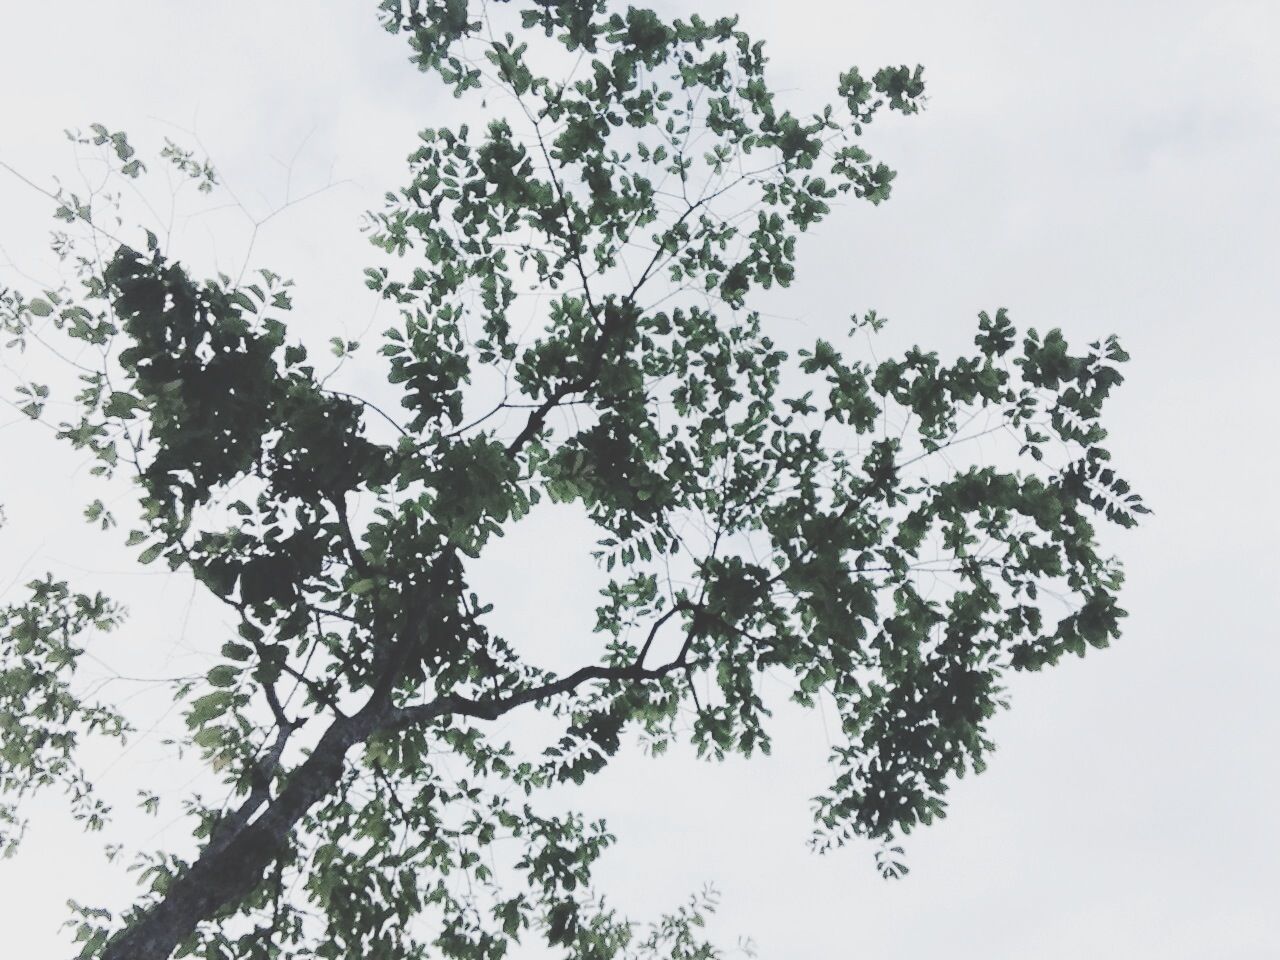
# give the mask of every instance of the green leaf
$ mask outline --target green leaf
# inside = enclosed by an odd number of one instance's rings
[[[223,644],[221,649],[222,655],[230,659],[242,662],[249,660],[253,653],[252,649],[245,645],[230,641]]]
[[[216,690],[196,699],[192,702],[188,711],[186,721],[189,728],[196,728],[202,726],[223,715],[232,706],[233,696],[229,690]]]
[[[239,668],[224,664],[216,666],[209,671],[207,679],[210,684],[217,687],[229,687],[236,684],[239,674]]]

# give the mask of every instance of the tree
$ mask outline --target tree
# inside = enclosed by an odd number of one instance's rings
[[[636,731],[654,752],[683,737],[711,757],[770,749],[763,674],[789,676],[797,704],[833,703],[841,718],[830,789],[815,801],[817,848],[873,838],[886,876],[902,872],[893,838],[942,814],[949,779],[982,766],[1005,672],[1039,668],[1118,637],[1120,566],[1096,546],[1098,517],[1129,527],[1146,508],[1112,469],[1099,416],[1126,357],[1113,337],[1074,354],[1059,331],[1018,335],[1004,311],[979,315],[974,353],[946,362],[919,347],[873,365],[822,339],[791,356],[770,337],[752,296],[793,280],[797,238],[845,197],[885,201],[894,173],[859,146],[863,127],[884,110],[916,113],[925,90],[919,66],[841,74],[836,104],[802,116],[776,104],[761,48],[731,20],[673,19],[596,0],[382,2],[383,23],[410,40],[415,64],[475,106],[476,125],[424,131],[405,185],[370,220],[381,261],[365,271],[369,286],[399,312],[375,359],[400,408],[330,389],[286,322],[289,284],[275,274],[197,279],[149,230],[119,241],[92,200],[59,191],[57,217],[113,249],[99,260],[65,231],[54,238],[79,283],[34,298],[6,289],[2,317],[16,350],[39,332],[94,346],[102,364],[86,371],[60,438],[95,455],[99,475],[132,470],[140,493],[131,545],[197,578],[240,622],[205,679],[182,685],[190,743],[235,793],[227,807],[190,804],[197,855],[140,854],[145,894],[122,918],[83,911],[81,957],[146,960],[180,952],[208,957],[498,957],[530,930],[573,957],[716,955],[695,934],[700,902],[654,926],[647,940],[591,892],[591,866],[613,838],[578,814],[544,813],[536,798],[547,786],[595,774]],[[13,794],[61,784],[90,828],[108,815],[75,759],[79,740],[128,733],[123,707],[90,699],[73,678],[85,637],[119,623],[112,603],[47,577],[1,614],[0,787]],[[574,504],[599,528],[598,560],[611,576],[597,609],[597,655],[557,676],[486,625],[493,602],[471,589],[467,565],[544,500]],[[538,710],[556,730],[545,751],[528,753],[495,732],[495,719]],[[125,134],[96,125],[84,139],[111,152],[126,179],[148,173]],[[216,171],[171,143],[158,158],[212,191]],[[1005,439],[998,464],[955,465],[976,435]],[[465,781],[450,782],[430,758],[447,752],[468,768]],[[42,418],[50,390],[30,383],[21,404]],[[488,866],[499,836],[517,841],[505,869]],[[531,303],[538,323],[522,332],[512,318]],[[919,577],[940,572],[947,586],[926,595]],[[851,326],[874,333],[882,321],[869,312]],[[111,522],[100,502],[88,519]]]

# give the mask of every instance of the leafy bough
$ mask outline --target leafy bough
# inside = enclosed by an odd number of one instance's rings
[[[793,281],[798,236],[824,219],[840,197],[886,200],[894,174],[859,145],[864,126],[884,109],[915,113],[924,93],[919,67],[840,76],[838,104],[802,117],[778,106],[766,80],[764,51],[730,20],[664,20],[653,12],[585,1],[492,5],[383,3],[384,25],[409,37],[417,64],[489,115],[487,126],[423,131],[406,186],[370,217],[371,238],[387,259],[365,271],[369,287],[399,313],[379,349],[386,384],[369,394],[331,388],[285,321],[289,286],[275,274],[197,281],[153,233],[93,258],[58,240],[82,286],[29,299],[7,291],[2,315],[16,342],[61,335],[99,347],[103,367],[82,373],[78,416],[57,428],[66,441],[97,456],[99,474],[131,469],[142,494],[132,544],[190,574],[233,611],[239,627],[203,683],[188,687],[191,740],[238,796],[228,809],[195,806],[196,856],[144,859],[151,895],[117,921],[82,924],[83,957],[142,960],[183,952],[219,957],[499,956],[531,929],[575,957],[616,957],[676,942],[685,957],[714,955],[679,912],[646,941],[590,893],[590,869],[612,838],[577,815],[549,816],[514,798],[599,772],[632,731],[656,751],[685,737],[708,756],[771,748],[761,676],[786,677],[796,704],[832,703],[841,720],[831,788],[815,800],[819,849],[863,835],[881,842],[885,874],[901,872],[893,838],[941,814],[949,778],[982,765],[1006,670],[1038,668],[1118,637],[1120,568],[1096,546],[1097,517],[1128,527],[1145,508],[1111,466],[1100,415],[1126,357],[1113,338],[1073,353],[1060,332],[1017,334],[1004,311],[980,315],[974,353],[947,363],[919,347],[872,365],[827,339],[786,350],[770,336],[752,298]],[[609,580],[597,608],[597,655],[560,676],[538,665],[526,639],[498,637],[471,580],[491,540],[549,501],[570,506],[599,530],[594,552]],[[540,754],[503,740],[493,722],[521,708],[544,711],[556,733]],[[60,217],[100,243],[99,198],[57,194]],[[147,175],[126,137],[103,128],[96,142],[129,178]],[[161,158],[213,190],[214,168],[170,144]],[[1005,443],[985,463],[962,460],[981,438]],[[28,384],[22,402],[41,417],[49,388]],[[521,846],[501,869],[489,862],[503,837]],[[881,326],[874,313],[854,318],[850,338]],[[458,758],[468,774],[451,781],[437,757]]]

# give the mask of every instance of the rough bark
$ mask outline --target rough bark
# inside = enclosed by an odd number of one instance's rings
[[[372,733],[374,716],[363,712],[334,722],[323,734],[310,756],[297,768],[282,791],[254,821],[242,827],[224,843],[209,845],[187,871],[176,877],[160,900],[145,910],[140,917],[107,945],[101,960],[164,960],[195,931],[197,925],[253,889],[285,847],[292,829],[308,810],[334,789],[342,776],[346,751]]]

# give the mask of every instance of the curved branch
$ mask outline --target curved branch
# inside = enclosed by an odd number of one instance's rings
[[[391,710],[379,731],[394,732],[444,716],[463,716],[492,721],[520,706],[574,691],[585,683],[597,680],[644,680],[659,679],[685,666],[687,649],[676,659],[655,668],[645,668],[637,664],[621,667],[595,666],[581,668],[563,677],[501,697],[489,699],[474,699],[454,694],[445,695],[427,703]]]

